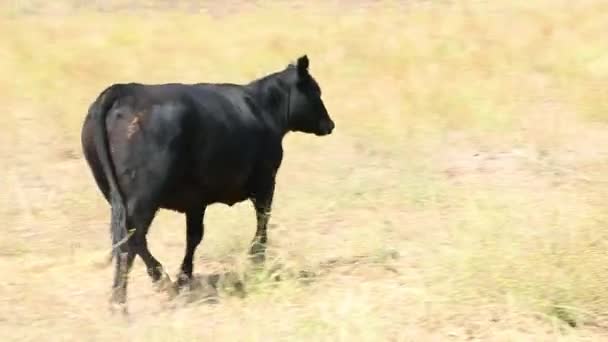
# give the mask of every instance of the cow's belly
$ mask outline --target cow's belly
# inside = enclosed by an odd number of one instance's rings
[[[239,202],[247,200],[250,196],[250,192],[244,187],[240,187],[238,188],[234,188],[226,189],[219,191],[206,191],[205,196],[203,200],[206,204],[221,203],[231,206]]]
[[[162,208],[181,212],[186,212],[190,208],[196,208],[202,205],[208,205],[216,203],[220,203],[232,206],[237,203],[247,200],[250,196],[250,193],[244,188],[235,189],[227,189],[223,191],[216,191],[216,192],[205,190],[201,191],[197,191],[193,189],[185,189],[167,198],[161,205]]]
[[[208,205],[216,203],[221,203],[231,206],[235,204],[249,199],[251,194],[250,185],[250,174],[241,168],[240,172],[233,173],[225,172],[220,175],[211,176],[189,177],[182,178],[177,184],[169,189],[164,197],[165,200],[160,204],[163,208],[177,211],[184,212],[191,208],[195,208],[201,205]]]
[[[247,169],[236,169],[232,172],[228,172],[212,177],[204,177],[203,185],[201,189],[202,200],[207,204],[220,203],[226,204],[231,206],[237,203],[245,200],[249,198],[251,193],[249,185],[250,174]]]

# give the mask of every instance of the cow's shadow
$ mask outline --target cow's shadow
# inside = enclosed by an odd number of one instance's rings
[[[239,271],[223,271],[205,274],[194,274],[191,280],[184,286],[178,287],[177,282],[174,284],[174,288],[178,294],[174,299],[180,299],[188,303],[198,302],[214,304],[218,302],[221,297],[230,297],[245,298],[250,292],[254,292],[261,287],[280,282],[286,279],[296,279],[304,281],[308,280],[312,280],[309,273],[302,271],[296,272],[292,269],[288,268],[281,264],[276,262],[271,264],[253,264]]]
[[[179,297],[183,298],[188,303],[196,302],[211,303],[218,303],[220,297],[234,297],[243,298],[259,289],[266,289],[270,286],[286,280],[295,281],[302,285],[309,285],[332,273],[348,274],[356,271],[361,267],[377,267],[392,274],[399,273],[388,261],[398,259],[399,255],[395,251],[383,256],[355,256],[340,258],[327,259],[309,268],[295,267],[291,265],[286,265],[276,260],[270,263],[262,264],[254,264],[239,271],[222,271],[206,274],[194,274],[190,282],[179,290]]]
[[[243,298],[246,296],[245,283],[240,275],[237,272],[229,271],[227,272],[221,272],[206,274],[194,274],[189,283],[178,288],[177,284],[174,285],[178,293],[177,298],[183,300],[188,303],[199,302],[214,304],[219,302],[220,293],[225,296],[233,296]]]

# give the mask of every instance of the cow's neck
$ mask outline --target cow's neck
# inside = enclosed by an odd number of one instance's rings
[[[290,103],[291,91],[287,82],[281,79],[281,72],[264,77],[249,84],[248,87],[253,90],[256,95],[256,99],[258,103],[262,108],[262,115],[267,115],[281,136],[285,136],[290,130]]]

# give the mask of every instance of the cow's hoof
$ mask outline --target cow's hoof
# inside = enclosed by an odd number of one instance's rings
[[[159,292],[163,292],[167,293],[167,294],[170,300],[171,299],[175,298],[178,294],[176,287],[171,280],[168,274],[164,273],[162,277],[156,283],[156,290]]]
[[[182,273],[178,275],[174,285],[176,291],[181,292],[185,290],[191,291],[193,288],[193,279]]]
[[[117,315],[128,316],[128,309],[126,303],[119,303],[112,301],[111,301],[109,305],[109,310],[112,315]]]
[[[120,313],[127,314],[126,297],[126,288],[119,286],[117,287],[113,287],[112,290],[111,297],[109,302],[110,306],[110,310],[112,314],[116,314]]]
[[[256,265],[260,266],[264,264],[266,259],[265,254],[266,253],[254,253],[256,254],[250,253],[250,259],[253,264]]]
[[[255,264],[263,264],[265,261],[265,255],[266,247],[265,245],[258,242],[254,242],[249,252],[249,256],[251,261]]]

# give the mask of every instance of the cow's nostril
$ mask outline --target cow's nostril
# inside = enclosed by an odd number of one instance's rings
[[[335,127],[334,121],[328,120],[322,123],[322,130],[324,134],[328,134],[332,133],[332,132]]]
[[[329,120],[324,120],[319,123],[319,132],[323,135],[330,134],[333,128],[333,123]]]

